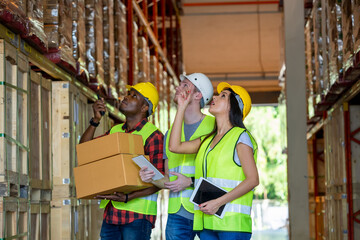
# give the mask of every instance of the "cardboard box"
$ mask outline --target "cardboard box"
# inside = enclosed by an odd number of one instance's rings
[[[112,194],[115,192],[131,192],[153,186],[152,184],[142,182],[139,173],[140,168],[132,161],[132,158],[138,155],[126,154],[119,154],[114,156],[107,158],[81,166],[74,168],[74,172],[76,188],[77,198],[82,199],[92,199],[97,195],[108,194]]]
[[[128,133],[114,133],[109,135],[102,137],[80,144],[76,145],[78,165],[79,166],[90,163],[95,161],[113,156],[119,154],[129,154],[144,155],[144,150],[142,136]]]

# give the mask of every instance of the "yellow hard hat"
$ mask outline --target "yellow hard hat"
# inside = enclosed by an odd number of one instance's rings
[[[222,82],[218,84],[217,88],[217,92],[219,93],[225,89],[231,89],[238,95],[237,99],[239,104],[239,106],[243,115],[242,119],[244,120],[246,116],[247,116],[251,109],[251,100],[250,96],[246,90],[243,87],[235,85],[231,85],[225,82]]]
[[[128,90],[133,89],[135,90],[143,96],[149,105],[149,109],[148,114],[149,116],[154,113],[159,101],[159,96],[158,92],[156,88],[152,83],[148,82],[140,82],[133,86],[127,85],[126,86],[126,87]]]

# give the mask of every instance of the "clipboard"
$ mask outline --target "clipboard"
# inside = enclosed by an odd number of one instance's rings
[[[140,155],[131,159],[141,168],[143,167],[147,167],[147,169],[152,171],[156,174],[155,175],[152,179],[155,181],[164,178],[164,175],[149,161],[142,155]]]
[[[202,177],[201,177],[196,185],[194,190],[190,198],[190,202],[192,202],[195,206],[199,206],[199,204],[215,199],[224,195],[228,192],[227,191],[208,180]],[[222,219],[225,214],[228,204],[224,204],[226,205],[221,206],[218,210],[214,215],[219,218]]]

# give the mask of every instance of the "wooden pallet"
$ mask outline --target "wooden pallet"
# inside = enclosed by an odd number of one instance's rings
[[[30,239],[47,240],[51,239],[50,238],[50,201],[32,201],[30,205],[30,228],[29,235]]]
[[[73,172],[73,168],[77,165],[76,160],[75,146],[79,141],[81,135],[85,130],[88,125],[87,98],[78,91],[76,87],[68,82],[52,82],[52,87],[53,91],[52,98],[52,112],[53,126],[54,126],[52,135],[53,147],[53,199],[62,198],[75,197],[75,189]]]
[[[51,131],[52,127],[51,120],[51,96],[52,86],[51,81],[41,76],[41,74],[30,70],[30,75],[31,83],[30,81],[31,95],[31,106],[30,119],[31,123],[30,144],[30,158],[29,167],[30,185],[32,189],[51,189],[51,178],[52,174],[51,167],[51,144],[52,146]]]
[[[0,39],[0,70],[1,68],[0,80],[0,148],[3,149],[0,153],[0,196],[24,197],[27,198],[28,174],[28,105],[29,101],[28,86],[29,81],[28,74],[29,67],[26,56],[18,52],[15,47]]]
[[[51,201],[51,239],[77,239],[84,240],[88,239],[94,240],[99,239],[101,226],[103,218],[103,209],[99,209],[99,202],[96,200],[79,200],[75,198],[61,199]]]
[[[28,212],[29,205],[27,200],[22,198],[2,197],[0,199],[0,239],[19,239],[23,240],[28,239]]]
[[[347,211],[348,207],[346,198],[347,194],[346,185],[347,181],[346,168],[345,143],[344,116],[343,107],[334,109],[328,116],[324,123],[324,134],[325,156],[325,175],[326,193],[325,197],[326,225],[326,239],[332,240],[333,239],[348,239],[348,226]]]

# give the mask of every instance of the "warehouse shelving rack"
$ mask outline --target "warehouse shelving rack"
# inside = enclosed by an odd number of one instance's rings
[[[359,228],[360,205],[359,201],[360,181],[355,172],[360,168],[356,159],[359,155],[359,136],[360,88],[359,33],[360,29],[358,21],[351,24],[352,14],[354,19],[358,19],[360,15],[357,3],[347,1],[315,0],[305,2],[305,20],[309,23],[305,27],[305,35],[308,39],[306,51],[307,65],[307,89],[313,101],[309,100],[309,106],[315,108],[315,117],[309,109],[308,116],[308,129],[307,136],[309,152],[314,165],[309,166],[314,172],[314,179],[309,179],[309,183],[314,185],[314,195],[320,199],[322,195],[318,192],[317,177],[315,171],[319,166],[317,147],[315,143],[323,139],[323,143],[325,167],[325,182],[326,189],[324,201],[325,218],[320,222],[316,220],[313,230],[316,232],[315,239],[358,239],[360,235]],[[343,44],[342,50],[337,48],[337,44]],[[319,229],[323,231],[319,235]],[[322,72],[318,70],[322,67]]]
[[[127,33],[129,37],[128,42],[129,60],[128,79],[127,84],[133,84],[132,58],[134,49],[132,46],[133,29],[131,23],[136,20],[141,27],[136,35],[144,36],[149,46],[151,54],[157,58],[156,71],[157,87],[159,91],[162,86],[163,82],[160,82],[160,62],[167,77],[167,81],[164,85],[166,86],[163,102],[170,102],[171,93],[174,93],[174,86],[179,84],[178,76],[182,71],[182,58],[181,54],[180,25],[180,17],[174,0],[146,0],[142,1],[120,0],[126,5],[128,25]],[[50,196],[53,186],[53,179],[38,180],[34,181],[29,174],[25,185],[31,186],[35,186],[36,193],[32,193],[32,190],[27,190],[27,194],[31,194],[27,198],[9,197],[5,200],[6,207],[10,208],[12,212],[16,212],[16,219],[8,218],[7,226],[2,230],[12,229],[12,234],[11,238],[24,238],[38,236],[42,239],[47,239],[55,236],[57,234],[52,234],[49,229],[44,229],[52,211],[59,211],[58,207],[54,208],[49,204],[51,198],[48,194],[50,188]],[[41,80],[41,75],[56,82],[61,81],[75,86],[80,94],[86,96],[87,100],[93,101],[97,101],[97,94],[87,86],[82,83],[82,79],[77,79],[74,73],[69,72],[65,69],[55,64],[48,59],[27,42],[4,25],[0,24],[0,38],[15,49],[17,53],[25,57],[29,69],[27,83],[31,82],[31,75],[38,75]],[[126,119],[112,103],[107,101],[106,106],[112,118],[117,122],[121,122]],[[93,205],[79,204],[77,200],[76,203],[61,203],[62,207],[77,207],[79,214],[82,211],[88,215],[89,208],[96,208],[95,204]],[[80,222],[78,227],[72,226],[70,228],[76,228],[83,229],[90,224],[92,229],[98,228],[99,224],[95,222],[88,223]],[[166,122],[166,126],[170,127],[170,118],[162,118],[160,121],[160,114],[158,109],[156,117],[159,122]],[[166,197],[163,193],[159,198],[162,208],[166,209]],[[163,103],[160,108],[164,112],[169,112],[172,105]],[[157,226],[160,231],[154,231],[157,236],[164,235],[161,230],[164,226],[165,222],[160,222],[161,227]],[[37,226],[32,226],[32,219],[30,222],[30,217],[37,215]],[[48,82],[45,78],[38,84],[41,89],[43,83],[48,85]],[[5,219],[5,215],[4,217],[0,211],[1,219]],[[29,154],[30,148],[25,146]],[[79,217],[80,220],[87,217]],[[71,224],[78,224],[71,221]],[[21,223],[19,226],[14,223]],[[75,200],[75,198],[71,198],[71,201]],[[79,210],[85,208],[88,210]],[[62,226],[54,226],[60,228]],[[52,221],[51,225],[55,223]]]
[[[128,45],[129,55],[129,62],[133,62],[133,35],[134,37],[132,24],[134,20],[137,21],[140,26],[138,31],[139,35],[144,36],[150,49],[152,55],[158,59],[156,66],[156,86],[161,96],[160,68],[159,63],[160,61],[163,65],[163,70],[168,73],[169,77],[166,84],[166,93],[163,100],[168,103],[172,101],[170,95],[175,92],[170,90],[170,85],[177,86],[179,83],[178,75],[183,72],[181,68],[182,64],[181,44],[180,35],[180,15],[174,1],[170,0],[126,0],[127,14]],[[163,104],[159,104],[159,108],[155,117],[158,123],[161,122],[161,112],[170,112],[171,104],[167,104],[167,109],[162,109]],[[133,65],[129,64],[128,84],[131,85],[134,83],[134,72]],[[170,128],[170,118],[167,118],[166,128]]]

